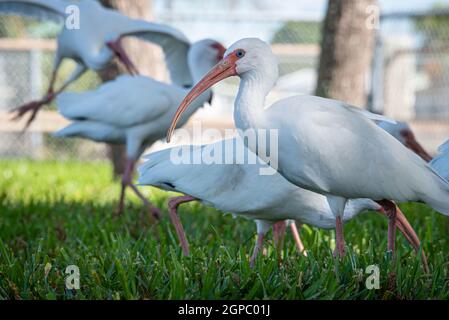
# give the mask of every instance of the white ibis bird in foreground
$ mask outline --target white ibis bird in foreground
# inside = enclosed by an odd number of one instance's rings
[[[404,145],[413,151],[417,154],[424,160],[428,162],[432,160],[432,156],[428,153],[416,139],[414,134],[411,128],[406,122],[398,121],[394,123],[387,121],[381,121],[377,123],[379,126],[390,134],[394,137]]]
[[[57,50],[49,87],[46,95],[40,101],[34,101],[16,109],[16,120],[31,112],[26,127],[35,119],[37,113],[42,106],[49,103],[70,84],[80,77],[87,69],[100,70],[106,67],[115,56],[122,62],[131,74],[137,74],[138,71],[126,54],[121,44],[123,37],[132,36],[160,45],[164,52],[166,61],[170,72],[172,82],[180,86],[189,86],[194,84],[191,77],[185,57],[190,46],[189,41],[181,32],[168,26],[132,19],[114,10],[105,8],[96,1],[88,0],[71,1],[57,0],[0,0],[0,14],[18,14],[33,17],[41,20],[54,21],[63,24],[68,15],[70,5],[75,5],[79,10],[79,28],[69,29],[66,25],[62,30],[57,39]],[[72,59],[77,65],[75,70],[65,83],[58,89],[54,88],[58,70],[62,62],[66,58]]]
[[[275,132],[278,136],[278,147],[271,149],[271,143],[267,144],[261,140],[248,144],[249,148],[276,169],[288,180],[296,186],[325,195],[330,208],[336,220],[336,244],[339,255],[343,256],[345,251],[343,231],[344,212],[348,199],[367,198],[374,200],[383,207],[389,218],[388,239],[389,250],[394,251],[395,228],[397,216],[396,206],[391,200],[400,202],[417,201],[424,202],[437,211],[449,216],[449,184],[431,168],[418,156],[385,131],[376,125],[373,120],[387,120],[382,117],[339,101],[312,96],[295,96],[280,100],[266,109],[265,98],[274,85],[278,77],[278,63],[268,44],[257,38],[246,38],[238,41],[228,49],[223,60],[218,63],[188,94],[178,109],[168,133],[169,141],[178,120],[195,98],[216,83],[231,76],[239,76],[241,80],[239,91],[235,103],[234,120],[237,127],[243,132],[253,131],[256,138],[258,133]]]
[[[135,163],[146,148],[158,140],[164,137],[166,127],[169,125],[178,105],[189,90],[178,85],[162,83],[148,77],[123,75],[113,81],[106,83],[93,91],[82,93],[63,93],[57,99],[58,109],[63,116],[74,122],[54,135],[61,137],[82,137],[96,141],[101,142],[126,144],[127,165],[123,177],[121,194],[117,213],[122,213],[124,205],[125,190],[128,185],[145,203],[146,200],[132,183],[132,175]],[[194,43],[190,48],[187,59],[193,79],[199,80],[207,71],[221,59],[225,50],[221,44],[213,40],[206,39]],[[211,99],[212,92],[208,91],[197,100],[190,112],[180,120],[182,126],[193,113]],[[156,216],[158,211],[155,207],[151,207]]]
[[[145,156],[146,162],[139,167],[139,184],[152,186],[169,191],[179,192],[186,195],[170,199],[169,204],[169,213],[179,238],[184,254],[188,254],[188,244],[181,224],[177,215],[177,207],[184,202],[199,201],[214,208],[250,219],[256,220],[258,237],[251,261],[252,264],[263,244],[264,235],[274,223],[289,219],[326,229],[335,228],[335,218],[325,196],[298,187],[290,183],[277,172],[271,175],[260,175],[261,168],[268,167],[264,162],[245,147],[243,141],[238,138],[216,142],[212,144],[200,146],[181,146],[155,152]],[[344,214],[344,222],[352,219],[365,210],[374,210],[385,215],[386,213],[380,205],[369,199],[348,200]],[[420,241],[402,212],[398,208],[396,225],[415,249],[419,251]],[[304,250],[299,238],[293,227],[293,231],[298,248]],[[180,162],[181,159],[202,159],[198,164],[188,161]],[[423,261],[425,265],[425,255]],[[211,163],[212,158],[215,162]]]

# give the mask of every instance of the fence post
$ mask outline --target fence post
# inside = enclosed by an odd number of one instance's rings
[[[34,49],[30,51],[30,92],[32,100],[39,99],[41,94],[42,82],[42,51]],[[31,156],[34,158],[41,158],[43,155],[44,144],[44,140],[43,133],[39,131],[31,131],[28,135],[29,139],[29,143],[31,147]]]

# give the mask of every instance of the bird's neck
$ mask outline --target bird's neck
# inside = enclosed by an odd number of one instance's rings
[[[235,124],[238,129],[244,130],[252,128],[257,128],[264,118],[265,111],[264,108],[266,97],[274,85],[261,74],[255,72],[253,73],[249,73],[242,76],[238,94],[235,101],[234,118]]]

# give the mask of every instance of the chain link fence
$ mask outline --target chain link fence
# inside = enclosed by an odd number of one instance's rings
[[[434,151],[449,135],[449,10],[440,9],[432,12],[391,14],[382,16],[380,28],[377,35],[371,79],[369,106],[373,111],[383,113],[393,118],[410,122],[420,139]],[[80,139],[54,139],[50,132],[65,125],[61,118],[52,115],[55,110],[54,104],[45,109],[49,112],[40,114],[32,131],[23,134],[18,126],[8,120],[12,116],[6,113],[12,108],[42,96],[47,89],[53,64],[55,45],[54,37],[58,32],[58,25],[37,23],[22,17],[0,17],[0,157],[27,157],[39,159],[50,159],[73,158],[89,160],[107,158],[107,150],[104,145]],[[322,21],[311,19],[290,21],[283,19],[266,21],[256,18],[256,12],[252,21],[250,17],[241,25],[243,29],[260,30],[263,25],[269,29],[265,34],[256,35],[271,43],[274,53],[278,56],[280,64],[280,77],[268,102],[294,94],[313,94],[316,84]],[[211,118],[221,120],[223,128],[232,126],[232,109],[238,82],[232,79],[215,88],[213,106],[202,109],[194,116],[206,122]],[[90,71],[67,90],[80,92],[98,87],[100,80],[95,72]],[[185,14],[178,24],[195,26],[208,23],[214,25],[237,23],[233,21],[203,18],[190,20]],[[59,79],[64,80],[74,67],[73,63],[65,62],[59,74]],[[219,28],[211,28],[209,36],[223,41],[229,45],[227,38],[222,35]],[[173,16],[159,19],[155,21],[169,24]]]
[[[53,137],[47,127],[56,128],[64,126],[57,117],[47,117],[57,110],[54,104],[46,107],[39,115],[33,129],[22,133],[23,124],[19,125],[11,121],[12,116],[9,112],[16,107],[33,100],[40,99],[47,91],[53,67],[56,44],[54,38],[60,27],[51,23],[36,23],[33,19],[11,16],[0,16],[0,124],[0,157],[24,157],[37,159],[81,157],[87,159],[103,159],[107,153],[103,146],[78,139],[57,139]],[[99,78],[95,72],[90,71],[67,89],[71,91],[83,91],[97,87],[100,83]],[[75,67],[74,63],[70,61],[65,61],[59,70],[56,88],[61,85]]]
[[[41,98],[46,92],[51,74],[56,46],[54,38],[58,32],[58,26],[47,23],[43,25],[27,18],[11,16],[0,16],[0,93],[0,157],[10,157],[40,159],[55,159],[74,158],[86,160],[107,158],[107,150],[105,145],[78,139],[57,139],[51,136],[52,131],[64,126],[65,122],[55,115],[56,109],[54,104],[47,107],[37,117],[32,130],[22,133],[21,126],[9,121],[12,116],[6,112],[31,100]],[[312,94],[315,84],[319,49],[320,21],[288,22],[272,21],[273,31],[269,38],[265,39],[273,44],[273,50],[278,55],[280,63],[280,78],[274,94],[273,99],[299,92]],[[233,103],[238,84],[236,81],[229,81],[215,90],[213,106],[202,109],[195,117],[206,123],[212,118],[215,126],[220,118],[222,128],[232,126],[232,115]],[[98,87],[101,82],[96,72],[90,71],[66,90],[80,92]],[[74,68],[74,64],[66,61],[58,74],[59,86]],[[265,22],[255,18],[255,25]]]
[[[373,64],[371,102],[370,106],[372,110],[386,115],[395,119],[409,122],[426,145],[434,152],[438,145],[448,139],[449,135],[449,9],[440,8],[429,12],[388,14],[381,17],[381,25],[378,31]]]

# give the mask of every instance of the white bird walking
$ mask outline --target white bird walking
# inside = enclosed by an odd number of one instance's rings
[[[326,229],[335,228],[335,219],[325,196],[298,187],[292,184],[275,171],[272,175],[260,175],[261,169],[268,167],[263,161],[245,147],[242,139],[230,139],[203,146],[180,146],[159,151],[145,156],[146,162],[139,167],[139,184],[154,186],[163,190],[180,192],[186,195],[170,199],[169,204],[169,214],[179,238],[184,254],[188,254],[189,250],[188,243],[177,213],[177,207],[184,202],[200,201],[206,205],[256,221],[258,237],[251,261],[251,265],[262,247],[265,234],[275,222],[289,219]],[[385,215],[386,213],[380,205],[369,199],[348,200],[345,210],[344,222],[349,221],[365,210],[373,210]],[[395,223],[416,251],[420,249],[420,241],[402,212],[398,209],[398,218]],[[292,223],[292,229],[298,249],[305,250]],[[190,159],[201,159],[200,163],[192,163]],[[210,163],[213,158],[216,162]],[[426,266],[424,254],[423,261]]]
[[[268,44],[259,39],[249,38],[239,40],[228,49],[223,60],[218,63],[190,92],[179,107],[168,133],[168,141],[179,118],[196,97],[216,83],[226,78],[238,75],[241,79],[240,88],[235,103],[234,121],[237,127],[243,131],[254,131],[256,136],[261,132],[273,130],[278,134],[278,148],[271,150],[270,144],[260,143],[250,143],[249,147],[272,166],[276,166],[284,177],[296,186],[325,195],[331,210],[336,220],[336,242],[339,255],[343,256],[345,251],[343,231],[344,212],[348,199],[367,198],[375,200],[382,206],[389,217],[388,240],[388,249],[394,252],[394,244],[397,214],[396,206],[391,200],[400,202],[415,201],[425,202],[434,209],[449,216],[449,184],[433,170],[419,157],[386,132],[377,126],[372,120],[385,120],[385,118],[348,105],[344,102],[312,96],[296,96],[280,100],[268,108],[264,108],[265,98],[274,85],[278,77],[278,63]]]
[[[132,175],[135,163],[146,148],[158,140],[164,137],[166,127],[169,125],[178,105],[189,90],[178,85],[162,83],[148,77],[124,75],[111,82],[105,84],[93,91],[82,93],[64,93],[57,98],[57,103],[59,110],[63,116],[74,122],[54,135],[61,137],[82,137],[96,141],[101,142],[126,144],[127,162],[125,172],[123,176],[120,200],[117,213],[123,212],[125,191],[126,187],[130,186],[143,201],[147,201],[132,183]],[[225,50],[221,44],[213,40],[206,39],[194,43],[189,50],[187,59],[193,79],[199,80],[207,71],[221,59]],[[193,113],[211,99],[213,93],[209,91],[201,96],[195,104],[190,112],[181,119],[180,124],[183,125]],[[151,207],[154,213],[158,212],[157,208]]]
[[[114,10],[105,8],[97,1],[87,0],[72,1],[64,0],[0,0],[0,14],[18,14],[44,20],[55,21],[63,25],[70,12],[70,6],[75,6],[79,12],[79,28],[70,28],[64,26],[57,39],[57,48],[53,70],[47,94],[41,100],[31,102],[14,110],[16,119],[23,117],[26,113],[31,112],[26,127],[28,127],[35,118],[40,108],[49,103],[60,93],[76,80],[88,69],[99,70],[104,69],[115,56],[122,62],[131,74],[138,74],[137,70],[123,49],[121,41],[124,37],[131,36],[160,45],[164,52],[166,61],[170,72],[172,82],[181,86],[189,86],[194,84],[191,77],[185,57],[190,46],[189,41],[181,32],[166,25],[151,23],[141,20],[132,19]],[[59,89],[54,88],[58,70],[62,62],[66,58],[72,59],[77,65],[73,73]]]

